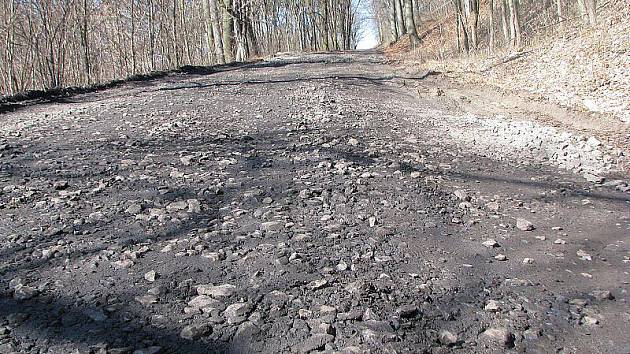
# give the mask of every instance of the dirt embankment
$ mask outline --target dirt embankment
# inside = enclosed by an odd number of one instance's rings
[[[596,27],[573,26],[566,24],[563,30],[528,40],[529,46],[519,51],[511,49],[497,50],[489,56],[487,49],[466,56],[448,55],[446,59],[434,60],[444,44],[444,37],[454,34],[431,30],[436,26],[434,22],[427,22],[422,44],[413,50],[405,40],[386,49],[388,56],[405,70],[431,70],[443,73],[449,78],[447,86],[453,88],[458,85],[464,91],[472,91],[482,103],[478,106],[503,104],[512,107],[517,115],[517,111],[527,111],[529,115],[548,125],[560,127],[573,133],[585,136],[584,142],[592,135],[608,144],[623,150],[630,146],[630,23],[630,9],[612,7],[601,13],[599,22]]]

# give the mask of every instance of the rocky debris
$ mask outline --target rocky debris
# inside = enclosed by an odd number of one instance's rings
[[[575,176],[537,164],[531,169],[521,156],[499,160],[451,145],[435,117],[452,116],[445,96],[442,111],[429,113],[432,103],[402,93],[396,79],[378,80],[379,85],[349,85],[346,79],[325,79],[340,68],[321,64],[335,58],[381,58],[377,54],[324,54],[308,66],[323,71],[317,80],[265,83],[290,74],[301,66],[255,67],[205,75],[178,75],[118,92],[104,91],[71,104],[47,103],[4,115],[0,131],[0,145],[8,144],[0,157],[0,270],[7,282],[0,308],[0,344],[15,352],[155,353],[324,351],[329,352],[503,352],[507,350],[553,352],[565,348],[597,346],[610,353],[624,344],[609,313],[628,313],[622,284],[627,245],[620,236],[627,225],[623,200],[611,178],[596,188]],[[534,233],[518,233],[512,216],[530,214],[540,223]],[[231,82],[237,73],[262,79],[255,85],[204,85],[211,80]],[[360,76],[368,75],[355,63],[345,61],[343,67]],[[385,79],[392,69],[366,61],[366,68],[379,67]],[[608,148],[590,141],[591,152]],[[548,227],[544,224],[563,225],[566,230]],[[489,327],[509,334],[493,334]],[[178,88],[193,83],[194,88]]]

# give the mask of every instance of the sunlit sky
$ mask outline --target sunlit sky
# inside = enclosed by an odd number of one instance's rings
[[[361,33],[362,31],[362,36],[358,43],[357,48],[360,50],[371,49],[375,47],[379,44],[378,39],[377,27],[372,13],[371,0],[354,0],[356,5],[358,6],[358,15],[360,19],[362,26]]]

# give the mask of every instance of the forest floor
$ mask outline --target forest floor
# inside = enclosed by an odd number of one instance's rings
[[[506,353],[630,353],[630,305],[627,300],[630,287],[630,197],[624,149],[596,128],[583,131],[572,122],[563,122],[561,110],[540,102],[545,114],[534,111],[535,102],[505,98],[481,87],[461,87],[444,76],[394,69],[379,52],[283,56],[202,75],[174,75],[87,94],[15,107],[0,117],[0,353],[186,353],[307,352],[319,350],[346,353]]]

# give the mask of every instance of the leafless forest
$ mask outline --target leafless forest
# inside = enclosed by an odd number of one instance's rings
[[[520,49],[525,45],[523,41],[540,34],[558,30],[566,23],[573,25],[580,22],[591,26],[596,24],[598,8],[609,6],[629,6],[622,1],[570,0],[415,0],[374,0],[374,7],[382,43],[393,43],[408,35],[412,42],[417,44],[421,37],[435,31],[443,33],[444,40],[438,54],[443,55],[454,52],[468,52],[482,50],[494,51],[494,49],[506,47]],[[422,24],[426,32],[418,34],[416,26]]]
[[[207,65],[227,63],[282,51],[350,50],[355,45],[357,32],[356,3],[350,0],[73,0],[1,0],[0,5],[0,32],[3,39],[0,44],[0,91],[4,94],[12,94],[33,89],[45,89],[78,85],[87,85],[154,71],[175,68],[185,65]]]

